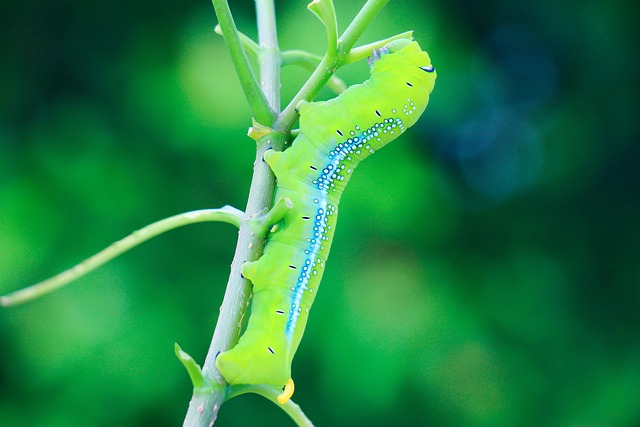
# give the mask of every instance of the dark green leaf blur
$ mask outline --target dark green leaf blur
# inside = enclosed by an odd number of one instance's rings
[[[436,87],[425,115],[411,131],[360,166],[344,196],[332,255],[293,369],[297,387],[294,399],[318,426],[505,426],[631,427],[640,425],[640,130],[637,3],[599,0],[522,2],[490,0],[484,2],[393,0],[362,37],[364,44],[411,28],[439,71]],[[244,209],[252,170],[253,144],[245,135],[252,121],[222,40],[212,32],[217,19],[207,1],[3,0],[0,26],[0,293],[6,293],[57,273],[143,225],[179,212],[228,204]],[[0,310],[0,426],[180,426],[192,392],[187,375],[172,351],[176,341],[200,363],[206,354],[226,282],[237,233],[227,224],[198,224],[158,237],[62,290],[26,305]],[[325,30],[302,1],[277,1],[280,47],[323,52]],[[223,405],[217,426],[293,425],[277,407],[257,396],[242,396]],[[230,1],[240,30],[256,35],[253,1]],[[290,100],[309,72],[292,67],[283,71],[283,100]],[[336,0],[341,30],[365,1]],[[338,72],[350,84],[361,82],[369,73],[364,61]]]

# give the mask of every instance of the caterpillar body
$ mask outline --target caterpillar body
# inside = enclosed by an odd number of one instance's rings
[[[241,273],[253,283],[251,313],[246,330],[235,347],[218,355],[215,365],[229,384],[269,384],[279,386],[291,383],[291,363],[302,337],[311,307],[319,286],[329,252],[336,223],[339,202],[345,186],[358,163],[400,135],[417,121],[427,105],[437,75],[428,56],[415,41],[401,40],[389,45],[380,52],[375,52],[370,79],[361,84],[352,86],[336,98],[322,102],[302,103],[298,106],[301,131],[289,149],[283,152],[267,151],[264,157],[278,179],[275,200],[289,198],[293,206],[283,219],[279,228],[268,236],[263,255],[257,261],[244,263]]]

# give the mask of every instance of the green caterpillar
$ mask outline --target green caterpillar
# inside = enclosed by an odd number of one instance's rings
[[[253,283],[251,313],[246,330],[235,347],[218,355],[216,366],[229,384],[269,384],[279,386],[287,385],[280,401],[285,403],[292,393],[291,363],[303,335],[310,308],[317,292],[329,252],[337,219],[337,208],[344,188],[358,163],[396,138],[416,122],[426,107],[437,76],[428,56],[415,41],[399,40],[378,51],[374,51],[371,78],[361,84],[352,86],[336,98],[324,102],[302,103],[298,106],[301,131],[289,149],[283,152],[269,151],[263,156],[277,178],[276,200],[289,198],[294,206],[285,216],[277,230],[269,235],[261,259],[243,264],[241,273]]]

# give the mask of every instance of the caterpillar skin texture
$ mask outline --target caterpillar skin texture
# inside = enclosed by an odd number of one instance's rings
[[[242,272],[253,284],[251,313],[246,330],[235,347],[218,355],[216,366],[229,384],[268,384],[281,386],[290,381],[292,360],[303,335],[310,308],[317,292],[329,252],[337,218],[338,206],[344,188],[358,163],[400,135],[416,122],[426,107],[437,76],[427,55],[416,42],[404,41],[399,47],[392,44],[384,50],[382,57],[374,62],[370,79],[361,84],[352,86],[336,98],[323,102],[303,103],[299,105],[301,131],[289,149],[283,152],[269,151],[263,156],[278,178],[275,199],[289,198],[294,203],[277,230],[268,236],[263,255],[257,261],[244,263]]]

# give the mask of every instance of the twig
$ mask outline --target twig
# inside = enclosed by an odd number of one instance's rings
[[[0,306],[8,306],[22,303],[40,297],[64,286],[83,276],[123,253],[144,242],[163,233],[182,226],[201,222],[218,221],[230,223],[239,227],[243,214],[242,212],[229,206],[218,209],[206,209],[182,213],[150,224],[117,241],[101,251],[71,268],[43,281],[7,295],[0,297]]]
[[[212,0],[215,12],[218,19],[221,30],[245,95],[250,107],[252,115],[261,123],[270,123],[274,118],[276,113],[270,108],[269,104],[254,75],[243,47],[228,4],[227,0]]]
[[[322,60],[314,72],[300,90],[275,121],[273,128],[279,131],[286,131],[290,130],[298,115],[295,107],[302,101],[309,101],[313,99],[322,87],[342,63],[345,58],[366,27],[386,4],[390,0],[368,0],[361,10],[348,27],[338,41],[338,50],[336,54],[327,53]]]

